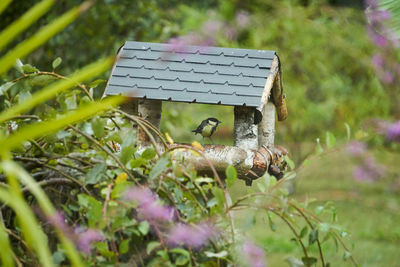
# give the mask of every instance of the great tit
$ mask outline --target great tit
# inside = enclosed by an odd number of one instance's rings
[[[203,136],[202,145],[204,145],[204,138],[207,137],[211,140],[214,145],[215,145],[214,141],[211,138],[211,137],[215,131],[218,125],[218,124],[222,123],[222,122],[215,118],[208,118],[204,120],[203,120],[200,125],[196,129],[191,132],[194,132],[196,134],[200,134]]]

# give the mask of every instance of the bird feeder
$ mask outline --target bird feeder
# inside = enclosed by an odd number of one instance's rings
[[[279,58],[274,51],[213,47],[189,46],[178,48],[170,44],[137,42],[127,41],[121,48],[105,90],[105,95],[123,95],[131,97],[131,101],[124,104],[121,108],[126,112],[132,114],[138,114],[152,123],[155,127],[159,128],[161,119],[162,101],[169,101],[234,106],[234,146],[210,145],[205,145],[205,155],[216,161],[214,163],[222,169],[230,164],[237,167],[239,173],[250,185],[252,180],[262,175],[265,171],[269,170],[274,173],[270,168],[274,162],[282,162],[281,157],[288,152],[284,149],[274,147],[275,117],[280,121],[287,117],[286,104],[282,86],[281,68]],[[146,143],[146,136],[139,131],[139,139]],[[202,165],[198,163],[200,171]]]

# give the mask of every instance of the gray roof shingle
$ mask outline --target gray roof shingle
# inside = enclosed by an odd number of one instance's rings
[[[134,42],[127,41],[120,51],[105,91],[105,95],[129,95],[139,98],[213,104],[233,105],[235,106],[244,105],[256,108],[260,103],[267,76],[268,77],[275,51],[212,47],[186,46],[183,51],[173,51],[174,47],[169,44]]]

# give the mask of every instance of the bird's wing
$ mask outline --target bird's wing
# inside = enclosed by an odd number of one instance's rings
[[[203,128],[208,124],[207,121],[208,120],[203,120],[199,126],[194,130],[192,132],[198,133],[201,134]]]

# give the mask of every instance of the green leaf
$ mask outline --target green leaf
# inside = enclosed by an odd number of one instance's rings
[[[295,169],[295,165],[294,161],[290,159],[286,154],[284,157],[284,158],[286,162],[291,170]]]
[[[22,68],[23,72],[27,74],[32,73],[39,72],[39,70],[35,67],[29,64],[26,64],[22,66]]]
[[[86,184],[96,184],[104,177],[107,167],[105,163],[98,163],[91,169],[89,171],[86,176],[85,183]]]
[[[130,239],[126,239],[122,241],[121,242],[119,245],[119,249],[118,249],[120,254],[124,254],[128,252],[129,251],[129,247]]]
[[[129,169],[136,168],[146,165],[148,162],[149,161],[143,158],[136,158],[138,159],[133,159],[128,162],[127,166]]]
[[[30,85],[33,86],[47,86],[47,85],[55,80],[55,77],[50,75],[38,75],[34,77],[30,80]]]
[[[88,208],[87,212],[88,224],[90,228],[100,228],[102,227],[104,223],[102,219],[103,218],[103,214],[102,213],[103,207],[102,203],[93,197],[89,196],[88,199]]]
[[[208,251],[206,251],[204,252],[207,257],[212,258],[226,258],[224,257],[228,256],[228,252],[224,250],[222,251],[221,251],[217,253],[212,252]]]
[[[32,98],[32,96],[30,92],[28,91],[25,91],[21,92],[18,96],[18,104],[20,104]]]
[[[314,229],[310,232],[309,237],[309,245],[311,245],[318,240],[318,230]]]
[[[13,253],[11,247],[9,238],[3,223],[1,223],[0,226],[0,256],[3,266],[14,266],[14,261],[12,257]]]
[[[77,108],[76,95],[74,94],[71,96],[66,98],[65,100],[65,104],[68,110],[75,110]]]
[[[35,180],[21,167],[12,161],[5,160],[2,164],[2,167],[6,174],[12,177],[17,177],[26,186],[35,197],[39,204],[41,208],[46,214],[48,216],[53,216],[55,213],[55,209],[48,198],[45,193]],[[74,266],[83,266],[79,255],[73,243],[68,239],[63,231],[55,231],[61,241],[66,253]],[[32,223],[27,220],[27,223],[31,226],[33,226]],[[28,214],[25,216],[29,216]],[[39,229],[39,227],[36,228]]]
[[[52,66],[54,70],[55,69],[62,63],[62,59],[59,57],[58,57],[52,62]]]
[[[329,231],[331,227],[332,226],[328,223],[320,223],[318,224],[318,228],[321,232],[325,233]]]
[[[155,150],[151,148],[146,148],[148,149],[144,150],[141,156],[145,159],[151,160],[152,159],[156,156],[156,154]]]
[[[300,238],[302,238],[306,236],[308,232],[308,227],[306,226],[304,226],[301,231],[300,234]]]
[[[150,226],[148,222],[147,221],[143,221],[139,223],[138,228],[139,232],[144,236],[148,234],[150,229]]]
[[[230,165],[226,168],[225,172],[226,176],[226,183],[227,187],[231,187],[237,178],[237,172],[234,166]]]
[[[24,41],[19,43],[14,49],[10,51],[0,59],[0,74],[1,74],[9,70],[14,63],[17,58],[22,58],[29,54],[53,36],[59,32],[67,26],[74,21],[77,16],[87,8],[77,8],[72,9],[50,23],[43,27],[38,32],[28,39]],[[84,3],[81,7],[87,6],[87,3]]]
[[[351,139],[351,129],[348,123],[344,123],[346,130],[346,136],[348,141],[352,140]]]
[[[19,115],[31,109],[37,105],[46,101],[53,97],[57,94],[71,87],[76,85],[76,82],[80,82],[90,78],[100,73],[108,68],[112,64],[113,60],[109,58],[87,66],[73,75],[68,77],[68,79],[64,80],[54,83],[34,94],[32,98],[28,101],[24,103],[16,105],[8,109],[0,114],[0,123],[1,123],[17,115]]]
[[[99,118],[93,118],[91,122],[92,129],[94,133],[95,136],[99,138],[103,137],[105,134],[103,121]]]
[[[289,265],[291,267],[300,267],[304,266],[303,262],[301,260],[294,257],[289,257],[285,259],[286,263],[287,261]]]
[[[10,136],[5,139],[0,139],[0,151],[8,151],[13,148],[19,146],[22,142],[26,140],[33,139],[39,136],[43,136],[58,130],[63,127],[70,124],[84,119],[98,113],[103,110],[112,108],[115,105],[121,102],[123,98],[119,97],[111,97],[107,98],[100,102],[95,102],[76,111],[67,114],[56,119],[38,123],[32,125],[26,126],[18,131],[14,134]]]
[[[316,143],[316,154],[320,154],[323,153],[324,150],[323,149],[320,143],[320,139],[318,137],[316,140],[317,145]]]
[[[276,227],[272,220],[272,218],[270,212],[267,212],[268,222],[269,220],[269,225],[271,230],[274,231],[276,230]]]
[[[37,4],[31,8],[24,14],[0,33],[0,51],[4,47],[18,35],[31,25],[50,9],[50,7],[54,4],[55,0],[44,0]],[[11,0],[1,0],[0,9],[0,14],[3,9]]]
[[[119,158],[122,163],[125,164],[129,161],[131,160],[132,156],[135,152],[136,151],[136,147],[132,146],[128,147],[122,147],[121,151],[119,155]],[[138,162],[141,163],[135,167],[138,167],[142,165],[142,162]],[[144,164],[148,163],[147,162],[147,160],[144,160]],[[141,159],[140,157],[139,160]]]
[[[0,14],[5,10],[3,9],[7,9],[5,8],[10,4],[12,0],[3,0],[1,1],[0,2]]]
[[[331,132],[327,131],[326,134],[326,144],[328,148],[330,148],[334,147],[334,146],[336,143],[336,139],[335,137]]]
[[[6,91],[7,93],[7,90],[11,88],[15,83],[11,82],[8,82],[0,86],[0,97],[2,94],[3,96]]]
[[[257,187],[258,187],[260,191],[264,193],[266,191],[266,187],[263,183],[259,182],[258,184],[257,182]]]
[[[212,193],[216,199],[217,201],[217,206],[221,212],[223,210],[225,202],[224,193],[224,192],[221,188],[217,187],[213,187],[212,189]]]
[[[344,260],[346,260],[350,258],[351,257],[351,253],[349,251],[345,251],[343,257]]]
[[[302,261],[305,265],[306,266],[311,266],[317,263],[317,258],[313,257],[302,257]]]
[[[153,251],[157,248],[161,246],[160,242],[154,241],[152,241],[148,243],[146,249],[147,254],[150,255],[152,251]]]
[[[149,174],[149,179],[152,180],[156,178],[163,173],[166,169],[170,162],[168,157],[166,156],[162,156],[156,163],[151,170]]]
[[[182,256],[179,256],[175,262],[176,265],[181,266],[187,264],[190,260],[190,254],[187,250],[180,248],[176,248],[172,249],[169,249],[170,253],[180,254]]]
[[[91,88],[95,88],[102,83],[107,82],[103,79],[98,79],[94,81],[93,81],[90,83],[89,83],[88,87]]]

